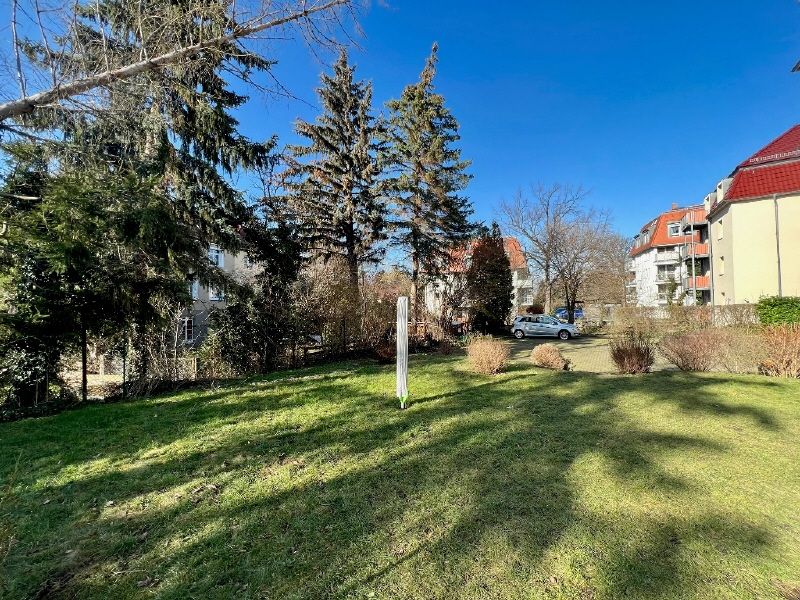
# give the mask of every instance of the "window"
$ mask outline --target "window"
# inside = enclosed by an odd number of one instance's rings
[[[190,283],[190,291],[191,299],[194,300],[198,300],[199,298],[199,283],[196,279]]]
[[[209,288],[209,301],[224,301],[224,291],[220,289],[213,288]]]
[[[724,220],[720,219],[717,222],[717,236],[718,240],[724,239],[723,238],[723,221]]]
[[[523,289],[521,292],[522,304],[533,304],[533,295],[532,290],[528,289]]]
[[[657,279],[662,281],[666,281],[670,279],[675,277],[676,270],[674,265],[659,265],[657,272]]]
[[[191,316],[183,319],[183,338],[184,342],[192,342],[194,339],[194,320]]]
[[[669,237],[676,237],[680,235],[680,222],[673,222],[668,225],[668,233]]]
[[[211,263],[216,266],[220,268],[224,268],[224,253],[219,247],[215,246],[210,246],[208,253],[208,257]]]

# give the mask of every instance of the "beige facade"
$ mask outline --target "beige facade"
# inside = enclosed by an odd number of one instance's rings
[[[713,261],[713,284],[714,302],[718,305],[754,303],[766,295],[800,296],[800,194],[742,200],[722,204],[709,214],[710,232]]]

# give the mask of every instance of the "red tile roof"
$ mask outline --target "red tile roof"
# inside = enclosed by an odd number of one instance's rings
[[[639,246],[635,246],[631,249],[630,256],[636,256],[652,248],[657,247],[678,245],[692,241],[692,235],[682,235],[671,237],[668,234],[668,224],[678,222],[691,210],[696,210],[701,207],[690,207],[686,208],[673,209],[663,213],[643,227],[640,235],[645,233],[651,230],[651,235],[648,242]],[[699,232],[695,232],[694,241],[699,241]]]
[[[800,192],[800,160],[775,164],[769,164],[753,168],[741,169],[737,171],[725,196],[724,200],[728,202],[752,198],[764,197],[774,194],[784,194],[794,192]]]
[[[733,178],[724,198],[716,200],[711,208],[710,213],[731,202],[768,197],[774,194],[800,193],[800,125],[795,125],[737,166],[731,176]]]
[[[509,259],[511,270],[526,268],[527,264],[521,244],[515,237],[504,237],[503,239],[505,252]],[[462,273],[467,271],[468,267],[466,258],[471,255],[477,240],[473,240],[464,246],[454,250],[450,254],[450,265],[449,272],[456,273]]]
[[[740,164],[737,168],[741,168],[793,158],[800,157],[800,125],[796,125],[772,141]]]

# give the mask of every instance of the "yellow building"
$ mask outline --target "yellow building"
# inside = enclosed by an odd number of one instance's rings
[[[796,125],[739,165],[728,178],[719,184],[715,193],[710,194],[706,200],[712,261],[712,291],[715,305],[755,303],[764,295],[800,296],[800,125]]]

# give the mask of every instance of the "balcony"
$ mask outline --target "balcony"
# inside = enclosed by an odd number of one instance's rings
[[[706,219],[705,210],[702,208],[694,208],[696,209],[689,210],[680,222],[681,231],[685,233],[690,232],[692,228],[696,231],[700,229],[708,226],[708,222]]]
[[[665,252],[657,252],[655,258],[655,264],[671,264],[679,261],[680,257],[679,252],[675,251],[669,251]]]
[[[709,247],[708,243],[700,243],[696,242],[687,244],[681,247],[681,251],[680,251],[683,261],[690,260],[693,258],[703,258],[709,256]]]
[[[685,277],[682,282],[682,287],[686,290],[710,290],[710,280],[709,276],[697,276],[695,277]]]

